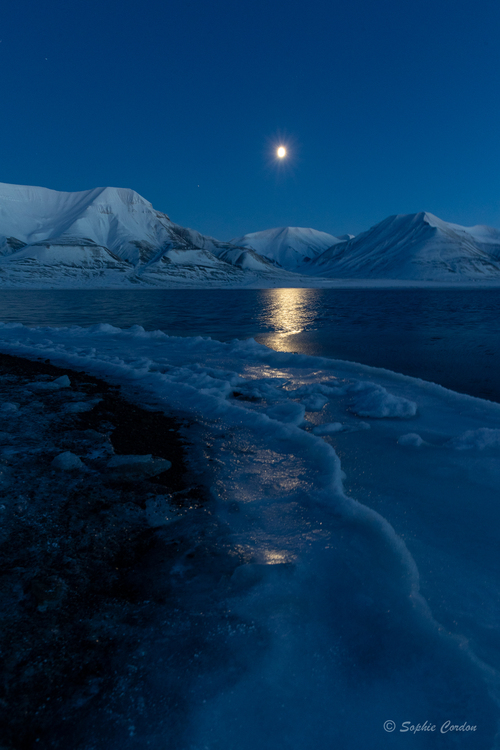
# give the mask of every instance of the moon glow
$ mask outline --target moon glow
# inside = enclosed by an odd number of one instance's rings
[[[286,148],[283,146],[279,146],[276,153],[277,153],[278,158],[283,159],[286,155]]]

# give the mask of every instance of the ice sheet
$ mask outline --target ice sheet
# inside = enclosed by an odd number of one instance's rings
[[[418,732],[410,738],[414,747],[495,747],[498,718],[500,647],[497,625],[500,616],[498,542],[500,471],[497,464],[500,406],[404,376],[351,363],[272,351],[251,340],[223,343],[203,338],[177,338],[136,326],[125,331],[108,325],[54,329],[0,324],[0,350],[9,353],[46,359],[122,383],[131,398],[187,414],[197,421],[191,432],[206,449],[205,478],[211,483],[214,508],[220,522],[227,525],[234,546],[246,560],[229,581],[222,581],[214,596],[247,624],[240,637],[227,644],[228,655],[220,669],[202,672],[190,687],[186,748],[217,750],[261,748],[408,747],[403,722],[435,724],[437,733]],[[141,744],[161,748],[160,723],[142,730]],[[439,733],[446,720],[456,727],[466,722],[477,730]],[[159,691],[163,675],[151,666]],[[395,732],[383,729],[386,721],[395,721]]]

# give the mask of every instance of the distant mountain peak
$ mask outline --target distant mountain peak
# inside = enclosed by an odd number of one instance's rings
[[[329,247],[340,240],[332,235],[311,228],[295,227],[278,227],[252,233],[230,240],[231,244],[251,249],[286,269],[293,271],[304,270],[302,266],[317,257]]]
[[[466,227],[446,222],[429,212],[421,212],[413,214],[403,214],[391,216],[350,240],[339,245],[334,245],[313,261],[309,271],[326,277],[430,280],[435,281],[451,281],[470,279],[485,279],[500,278],[500,231],[489,227]]]

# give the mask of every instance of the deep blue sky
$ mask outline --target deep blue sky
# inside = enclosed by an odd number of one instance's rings
[[[222,239],[275,226],[310,226],[333,234],[358,233],[391,214],[427,210],[448,221],[464,224],[485,223],[500,227],[500,4],[498,0],[290,0],[284,3],[267,0],[141,0],[18,0],[3,5],[0,21],[1,181],[71,191],[106,185],[133,188],[177,222]],[[291,153],[286,165],[274,162],[271,150],[281,136]]]

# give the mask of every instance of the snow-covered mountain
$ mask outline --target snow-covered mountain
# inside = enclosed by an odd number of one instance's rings
[[[338,242],[312,261],[308,269],[310,273],[328,277],[370,279],[396,279],[446,281],[474,279],[500,279],[500,230],[481,225],[468,228],[445,222],[429,213],[391,216],[365,232],[343,243]]]
[[[51,281],[55,284],[96,284],[146,283],[161,285],[170,281],[245,283],[249,271],[266,276],[277,272],[275,266],[252,250],[210,238],[173,223],[166,214],[156,211],[151,204],[133,190],[108,187],[73,193],[62,192],[36,187],[0,184],[0,284],[27,284]]]
[[[0,184],[0,286],[35,287],[117,287],[134,285],[259,287],[274,286],[293,287],[338,285],[347,278],[354,281],[399,280],[450,282],[476,280],[500,281],[500,230],[482,226],[467,228],[445,222],[428,213],[392,216],[359,235],[338,237],[312,229],[291,227],[271,229],[223,242],[176,224],[133,190],[107,187],[72,193],[55,191],[46,188]]]
[[[293,227],[281,227],[248,234],[231,240],[232,244],[251,249],[288,270],[293,271],[307,272],[307,265],[329,248],[351,237],[338,238],[324,232],[309,228]]]

